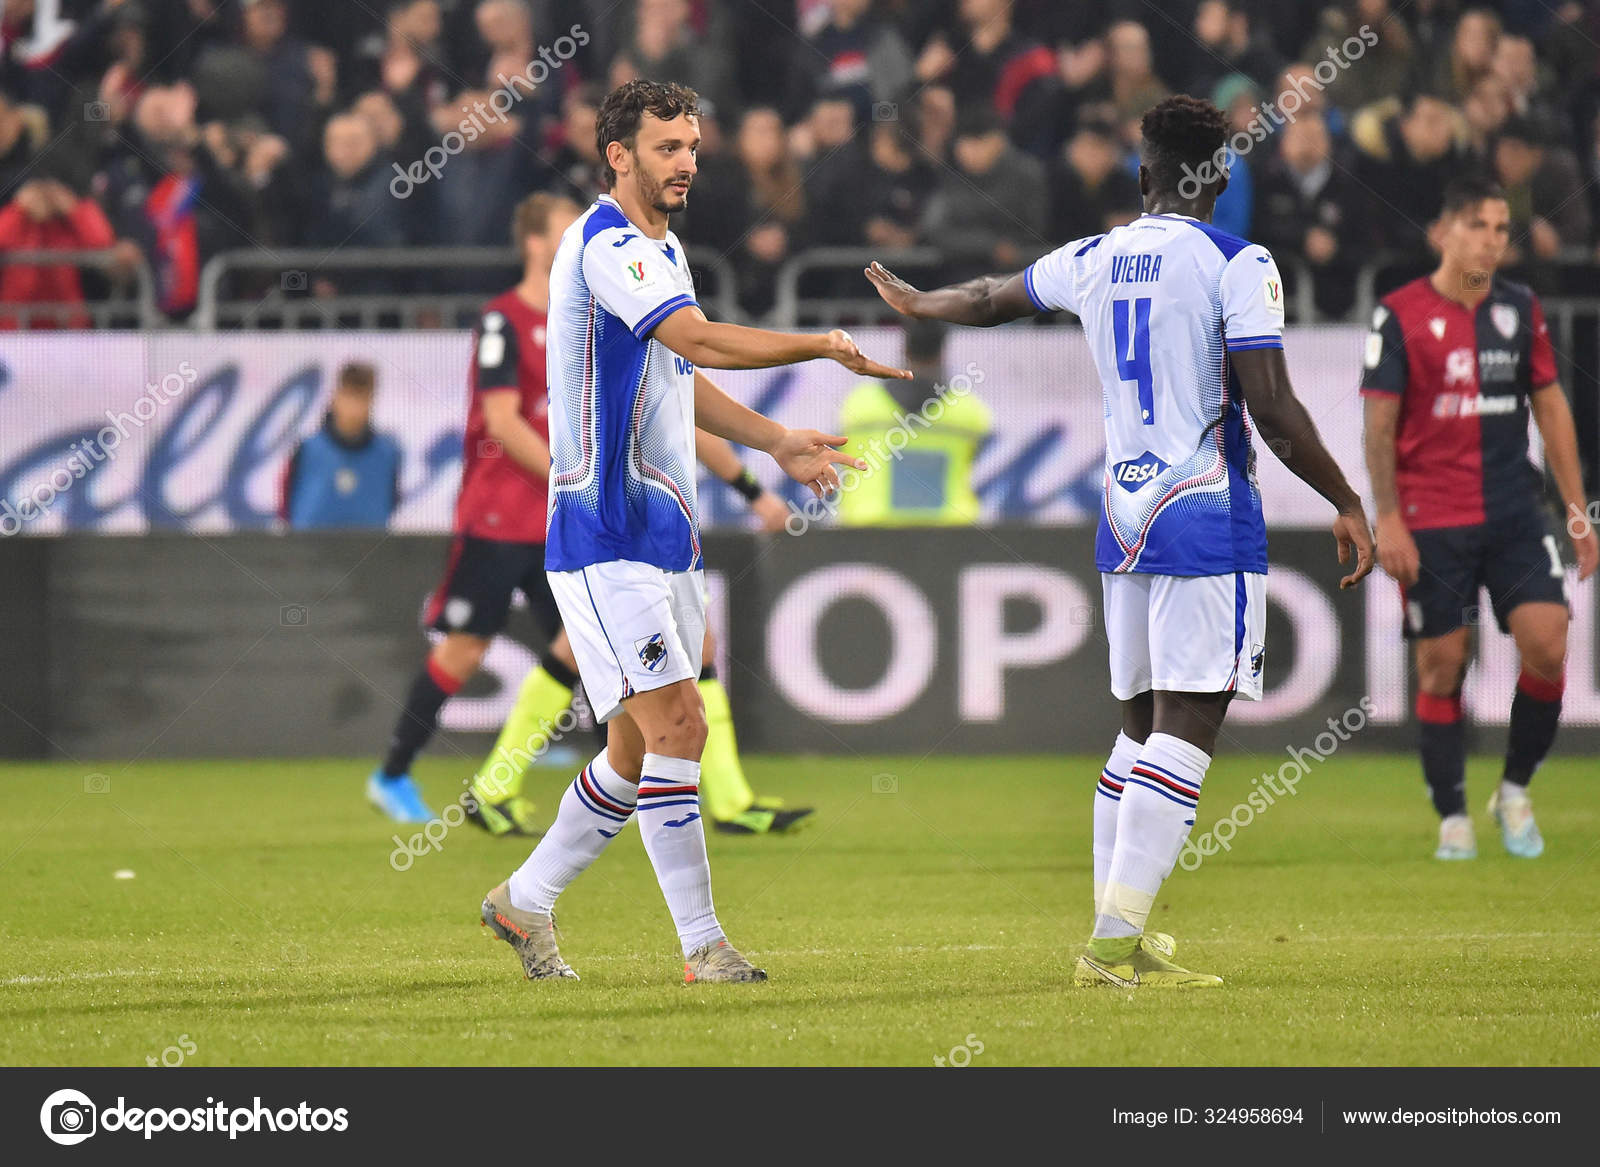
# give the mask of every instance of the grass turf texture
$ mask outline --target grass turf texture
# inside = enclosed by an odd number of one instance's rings
[[[1600,1056],[1591,938],[1600,930],[1600,824],[1589,761],[1559,758],[1542,770],[1534,792],[1548,852],[1536,862],[1507,858],[1482,809],[1498,767],[1477,759],[1468,776],[1481,853],[1473,863],[1434,862],[1435,822],[1412,758],[1347,755],[1330,759],[1195,872],[1177,871],[1160,898],[1151,925],[1177,934],[1184,963],[1226,977],[1222,991],[1187,994],[1072,989],[1070,965],[1089,927],[1091,792],[1100,758],[749,759],[756,788],[815,803],[817,825],[794,838],[711,837],[715,898],[732,939],[773,974],[766,986],[684,986],[669,918],[633,828],[562,899],[563,951],[583,981],[526,983],[510,949],[477,925],[480,896],[522,860],[526,845],[458,826],[402,873],[390,867],[394,828],[361,803],[361,762],[210,762],[102,764],[103,781],[68,763],[1,766],[0,1063],[141,1065],[188,1038],[190,1064],[930,1064],[972,1036],[983,1045],[972,1064],[1593,1064]],[[1222,755],[1208,778],[1195,833],[1227,814],[1272,759]],[[437,807],[458,788],[459,765],[424,761],[418,777]],[[565,776],[542,770],[529,787],[551,813]]]

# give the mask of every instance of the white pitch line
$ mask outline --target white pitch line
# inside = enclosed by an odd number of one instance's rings
[[[764,958],[827,957],[897,953],[901,954],[996,951],[1014,947],[1042,947],[1037,943],[1030,945],[1005,945],[983,944],[926,946],[904,945],[885,947],[778,949],[751,950],[751,954]],[[62,984],[109,979],[190,975],[184,970],[134,969],[130,970],[101,970],[64,973],[18,975],[0,981],[0,987],[48,984]],[[1469,941],[1508,941],[1549,939],[1566,933],[1542,932],[1454,933],[1409,935],[1406,940],[1422,943]],[[1343,935],[1293,935],[1290,940],[1297,943],[1355,943],[1394,940],[1393,934],[1347,934]],[[585,954],[582,963],[598,963],[657,959],[663,957],[663,952]],[[386,967],[448,967],[456,962],[436,959],[390,962]],[[274,970],[237,970],[205,969],[206,975],[222,975],[231,971],[240,976],[250,976]],[[1189,938],[1189,943],[1231,941],[1237,937],[1208,937],[1204,942]],[[313,962],[300,962],[296,967]]]

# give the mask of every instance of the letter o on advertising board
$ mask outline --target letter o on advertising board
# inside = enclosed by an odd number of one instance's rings
[[[937,619],[925,595],[899,572],[878,566],[858,563],[826,567],[803,574],[781,593],[770,613],[767,634],[768,673],[786,700],[800,711],[821,720],[855,724],[873,722],[902,713],[922,695],[933,676],[937,651]],[[849,598],[872,603],[887,624],[891,638],[881,678],[863,689],[844,688],[827,675],[818,653],[818,627],[832,606]]]

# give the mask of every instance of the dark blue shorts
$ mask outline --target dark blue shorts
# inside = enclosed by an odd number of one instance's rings
[[[512,542],[457,535],[452,544],[444,579],[432,598],[423,623],[443,633],[462,632],[489,640],[500,633],[506,624],[514,592],[521,589],[535,621],[547,638],[554,638],[562,622],[545,573],[545,544]]]
[[[1487,588],[1499,630],[1509,632],[1509,614],[1519,605],[1531,602],[1567,603],[1565,577],[1555,536],[1549,533],[1541,515],[1534,513],[1521,520],[1459,527],[1427,529],[1412,532],[1419,553],[1420,575],[1415,585],[1402,591],[1405,613],[1405,634],[1408,639],[1426,639],[1444,635],[1458,628],[1478,624],[1480,588]]]

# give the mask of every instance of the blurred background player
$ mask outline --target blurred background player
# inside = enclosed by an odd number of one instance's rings
[[[535,194],[516,207],[511,237],[525,259],[523,281],[487,304],[474,331],[474,357],[469,373],[469,407],[463,447],[463,474],[445,577],[426,608],[425,623],[442,634],[411,686],[382,763],[367,781],[368,799],[396,821],[427,821],[433,817],[409,774],[413,759],[437,729],[440,708],[478,669],[493,637],[505,627],[513,592],[520,588],[541,631],[553,642],[561,620],[543,570],[549,464],[545,347],[550,265],[564,229],[578,216],[575,203],[547,194]],[[569,654],[548,650],[524,687],[555,686],[569,695],[577,680]],[[531,832],[531,808],[510,795],[493,812]]]
[[[373,365],[351,361],[338,369],[334,392],[320,430],[299,442],[285,467],[279,515],[293,530],[371,528],[385,528],[398,504],[402,450],[392,437],[374,430],[371,419],[376,377]]]
[[[694,468],[696,426],[770,455],[785,472],[820,495],[838,486],[835,464],[866,465],[834,449],[844,438],[785,427],[732,400],[700,368],[765,368],[827,357],[862,375],[895,376],[896,372],[865,358],[846,334],[793,335],[712,322],[699,310],[683,244],[669,228],[669,215],[684,209],[695,174],[700,135],[697,96],[684,86],[634,80],[610,92],[601,108],[595,135],[609,189],[564,237],[551,275],[552,489],[546,566],[596,719],[610,724],[606,745],[563,794],[555,822],[523,864],[481,901],[481,921],[515,949],[527,978],[576,977],[555,944],[553,910],[560,893],[595,861],[638,810],[639,833],[679,936],[686,982],[749,983],[768,978],[728,942],[713,905],[699,790],[708,727],[698,682],[705,635],[705,598]]]
[[[1477,852],[1465,798],[1465,741],[1460,702],[1480,588],[1487,587],[1497,624],[1515,640],[1521,667],[1512,704],[1503,778],[1488,805],[1509,854],[1536,858],[1544,848],[1526,790],[1553,743],[1561,711],[1569,616],[1559,548],[1545,521],[1540,476],[1528,459],[1528,407],[1543,437],[1545,460],[1565,504],[1581,580],[1595,572],[1596,537],[1586,521],[1573,419],[1561,386],[1540,301],[1528,287],[1495,276],[1509,242],[1510,211],[1502,188],[1488,178],[1464,177],[1447,184],[1443,211],[1430,234],[1441,258],[1435,271],[1388,294],[1375,311],[1363,373],[1366,459],[1376,499],[1379,560],[1402,587],[1406,636],[1414,642],[1418,688],[1416,707],[1423,772],[1441,821],[1436,859],[1471,859]]]
[[[980,508],[972,483],[972,467],[992,428],[992,413],[974,392],[948,393],[943,360],[946,325],[935,320],[912,320],[905,327],[905,362],[914,375],[911,381],[864,380],[854,388],[841,406],[840,429],[849,439],[851,449],[867,460],[871,469],[840,496],[838,519],[844,526],[972,525],[980,521]],[[907,422],[908,415],[919,415],[922,420]],[[938,406],[924,410],[934,400]]]
[[[1290,387],[1281,336],[1284,314],[1281,278],[1267,250],[1211,226],[1211,215],[1228,175],[1216,175],[1188,199],[1180,193],[1221,149],[1229,129],[1224,114],[1210,103],[1181,95],[1162,101],[1142,117],[1143,158],[1138,175],[1146,213],[1131,224],[1064,245],[1018,274],[986,277],[924,294],[875,263],[866,272],[887,303],[905,315],[983,326],[1064,309],[1079,316],[1103,385],[1107,447],[1102,517],[1095,550],[1104,588],[1112,692],[1122,702],[1123,728],[1097,786],[1094,815],[1095,926],[1072,978],[1077,985],[1214,988],[1222,979],[1172,964],[1172,938],[1145,929],[1150,912],[1188,837],[1222,722],[1235,694],[1258,700],[1263,690],[1267,548],[1251,438],[1255,427],[1288,468],[1338,509],[1333,527],[1341,563],[1356,549],[1357,566],[1340,587],[1354,586],[1372,567],[1372,541],[1361,504]]]
[[[493,834],[538,834],[530,826],[535,805],[522,794],[527,769],[549,744],[551,730],[573,698],[573,687],[564,677],[576,669],[564,630],[558,634],[547,652],[561,661],[561,669],[531,669],[495,744],[470,783],[475,808],[468,811],[470,819]],[[768,834],[789,831],[813,812],[809,807],[787,807],[781,798],[754,795],[740,761],[729,699],[715,669],[716,645],[714,634],[708,627],[703,646],[699,689],[706,709],[707,739],[702,759],[701,800],[715,830],[735,834]],[[697,428],[695,453],[702,466],[744,496],[765,532],[782,530],[790,513],[781,500],[760,486],[727,441]]]

